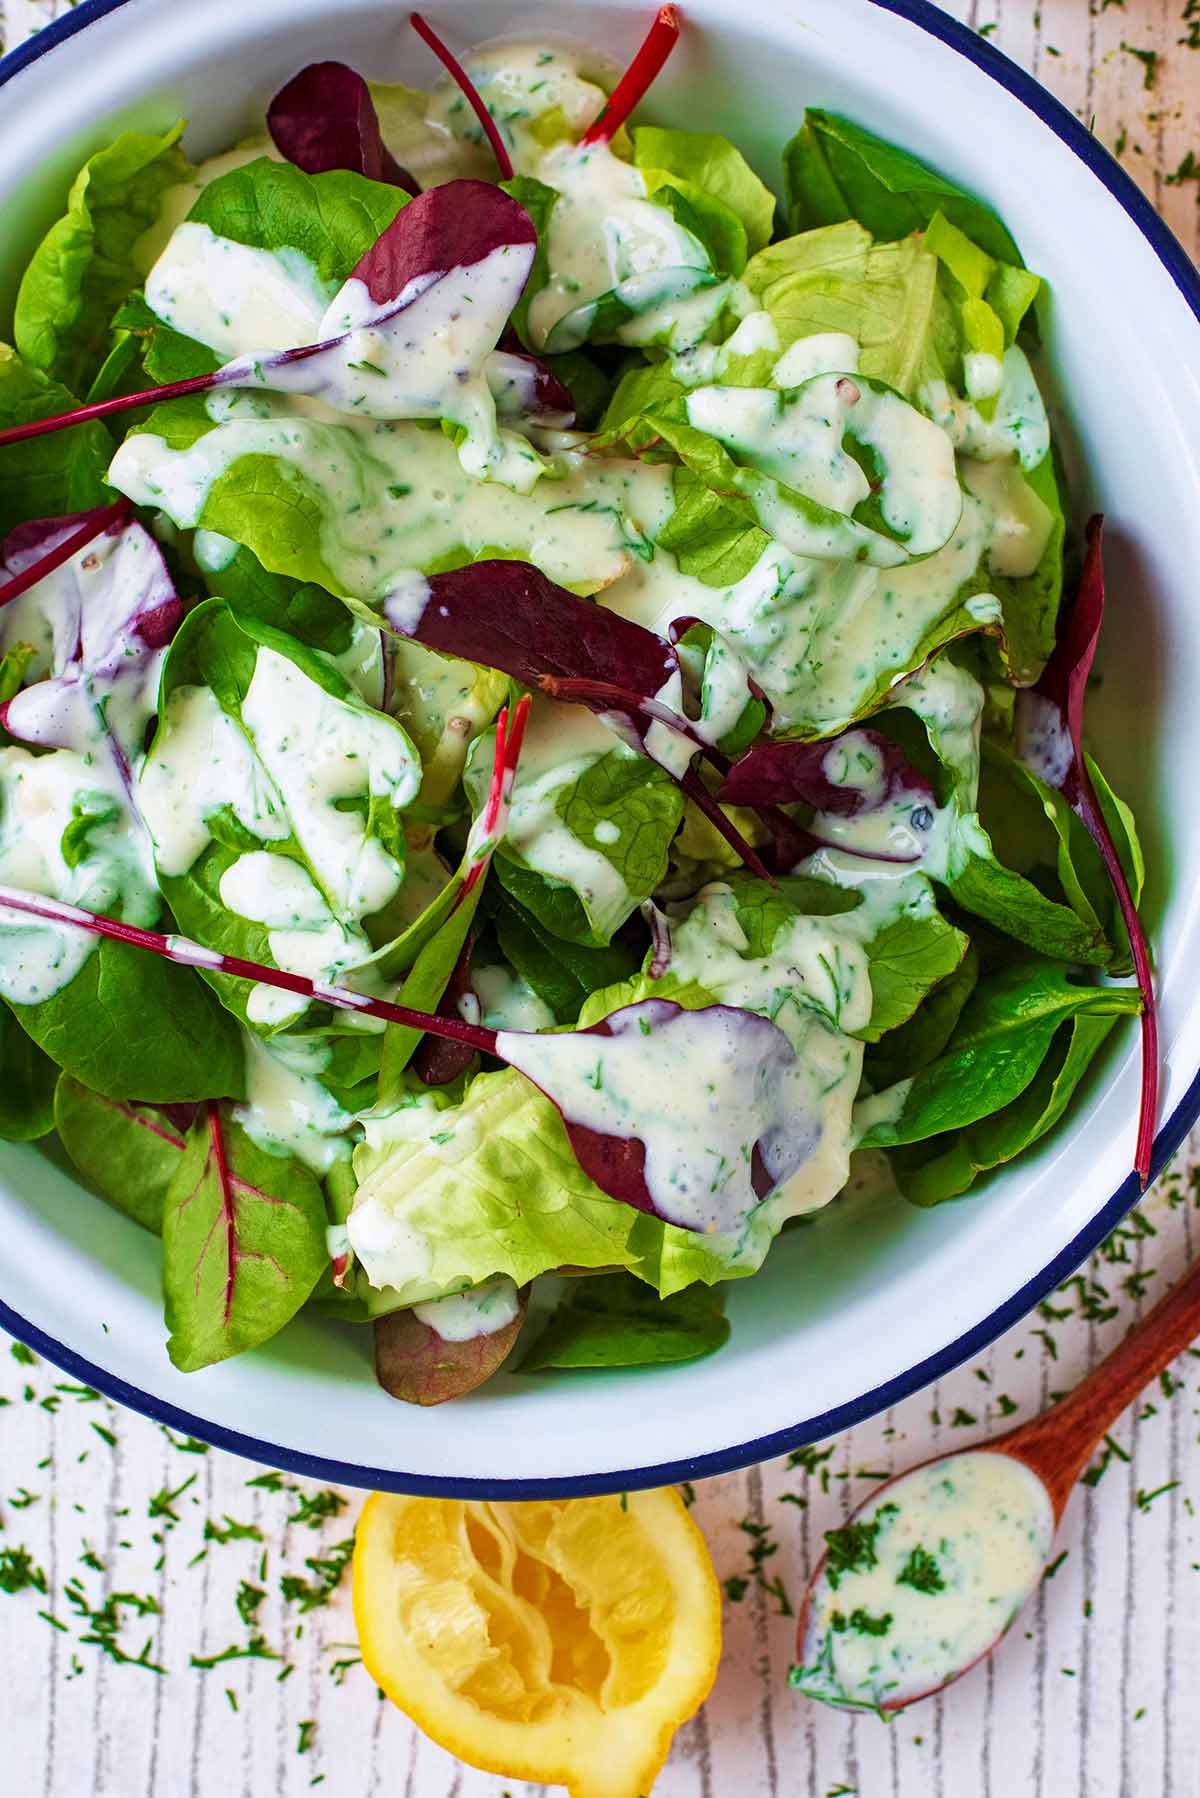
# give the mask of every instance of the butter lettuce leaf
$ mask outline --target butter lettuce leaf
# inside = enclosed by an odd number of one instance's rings
[[[110,348],[110,322],[118,306],[138,284],[141,273],[134,258],[137,241],[155,221],[164,190],[186,179],[189,165],[178,146],[182,123],[157,136],[128,130],[87,160],[72,184],[65,215],[54,224],[33,255],[19,288],[14,313],[14,342],[27,363],[68,388],[86,392]]]
[[[685,131],[640,125],[632,130],[635,164],[643,173],[652,197],[661,198],[650,185],[651,173],[660,171],[676,179],[684,193],[693,188],[702,191],[732,213],[742,227],[745,243],[751,254],[767,245],[773,232],[776,203],[774,195],[756,175],[740,151],[727,139],[715,133]]]

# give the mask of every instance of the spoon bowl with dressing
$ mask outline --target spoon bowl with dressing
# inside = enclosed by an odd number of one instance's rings
[[[792,1688],[820,1702],[887,1715],[944,1689],[989,1655],[1019,1615],[1043,1578],[1056,1530],[1079,1476],[1112,1424],[1135,1398],[1200,1332],[1200,1267],[1198,1263],[1074,1392],[1033,1420],[992,1440],[920,1464],[879,1486],[842,1527],[826,1532],[826,1549],[809,1582],[797,1621],[797,1661],[788,1678]]]

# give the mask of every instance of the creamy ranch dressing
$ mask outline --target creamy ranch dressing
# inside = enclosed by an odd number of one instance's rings
[[[809,1108],[810,1075],[780,1032],[748,1029],[737,1013],[716,1007],[680,1013],[652,999],[610,1019],[610,1034],[524,1035],[501,1031],[497,1038],[498,1053],[554,1099],[568,1122],[621,1138],[639,1138],[645,1149],[645,1182],[659,1216],[685,1228],[723,1235],[737,1232],[760,1201],[752,1182],[752,1157],[756,1151],[773,1187],[790,1177],[812,1155],[821,1127]]]
[[[259,1146],[272,1153],[293,1156],[323,1177],[337,1161],[347,1158],[352,1146],[346,1134],[355,1119],[335,1101],[317,1077],[329,1065],[330,1046],[320,1038],[284,1036],[265,1041],[251,1031],[242,1031],[247,1101],[234,1109],[234,1118]]]
[[[513,1280],[505,1275],[498,1275],[461,1293],[414,1305],[412,1309],[418,1320],[434,1331],[445,1342],[462,1342],[499,1332],[515,1320],[520,1308],[518,1290]]]
[[[862,1508],[846,1531],[833,1531],[825,1570],[813,1590],[800,1668],[793,1669],[790,1684],[813,1698],[863,1708],[891,1707],[935,1690],[986,1652],[1009,1625],[1034,1590],[1048,1558],[1054,1527],[1053,1508],[1043,1483],[1021,1463],[1002,1453],[979,1451],[946,1457],[899,1477]]]
[[[206,223],[187,221],[177,226],[145,281],[146,304],[171,328],[208,346],[225,359],[248,352],[290,349],[318,341],[320,323],[337,290],[336,283],[322,280],[314,264],[295,248],[268,251],[216,235]]]
[[[873,452],[883,474],[877,494],[884,521],[914,555],[925,555],[945,545],[961,514],[962,498],[956,478],[954,452],[946,433],[895,394],[873,390],[846,374],[817,374],[790,391],[744,387],[703,387],[689,393],[686,404],[690,423],[738,453],[743,460],[823,505],[849,516],[874,490],[863,467],[844,447],[848,435]]]
[[[129,809],[125,792],[107,758],[98,758],[63,749],[37,755],[20,747],[0,748],[0,884],[53,897],[84,909],[115,915],[132,924],[148,928],[157,922],[160,907],[146,836]],[[100,941],[88,931],[40,922],[24,914],[0,906],[0,996],[14,1004],[32,1005],[52,997],[76,977]],[[72,866],[63,855],[63,837],[71,825],[90,816],[97,821],[86,837],[86,850]]]
[[[381,605],[401,575],[464,548],[473,556],[497,548],[530,559],[555,581],[590,592],[606,586],[628,570],[637,556],[652,552],[648,539],[674,510],[671,469],[568,451],[561,456],[561,478],[541,480],[530,495],[473,479],[464,469],[452,444],[437,430],[414,423],[383,423],[315,415],[310,401],[248,393],[209,395],[206,406],[218,424],[187,450],[175,451],[153,433],[135,433],[117,450],[109,479],[138,503],[161,507],[181,528],[203,524],[206,499],[214,484],[244,456],[268,455],[290,464],[321,504],[320,549],[332,581],[343,593]]]

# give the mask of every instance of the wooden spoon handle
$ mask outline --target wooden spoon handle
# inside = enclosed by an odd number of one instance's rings
[[[1199,1261],[1074,1391],[1037,1418],[989,1445],[1023,1461],[1039,1475],[1051,1495],[1057,1517],[1061,1516],[1079,1474],[1110,1427],[1142,1390],[1200,1335],[1200,1265]]]

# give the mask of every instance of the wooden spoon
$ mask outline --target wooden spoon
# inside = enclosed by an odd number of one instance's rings
[[[828,1533],[832,1540],[811,1578],[799,1613],[793,1687],[823,1701],[891,1713],[945,1688],[992,1651],[1041,1582],[1054,1535],[1080,1474],[1120,1414],[1200,1333],[1200,1267],[1198,1262],[1078,1387],[1042,1415],[996,1438],[917,1465],[878,1488],[856,1511],[848,1527]],[[1000,1457],[1020,1464],[1030,1479],[995,1464]],[[924,1528],[913,1529],[918,1506],[925,1506]]]

